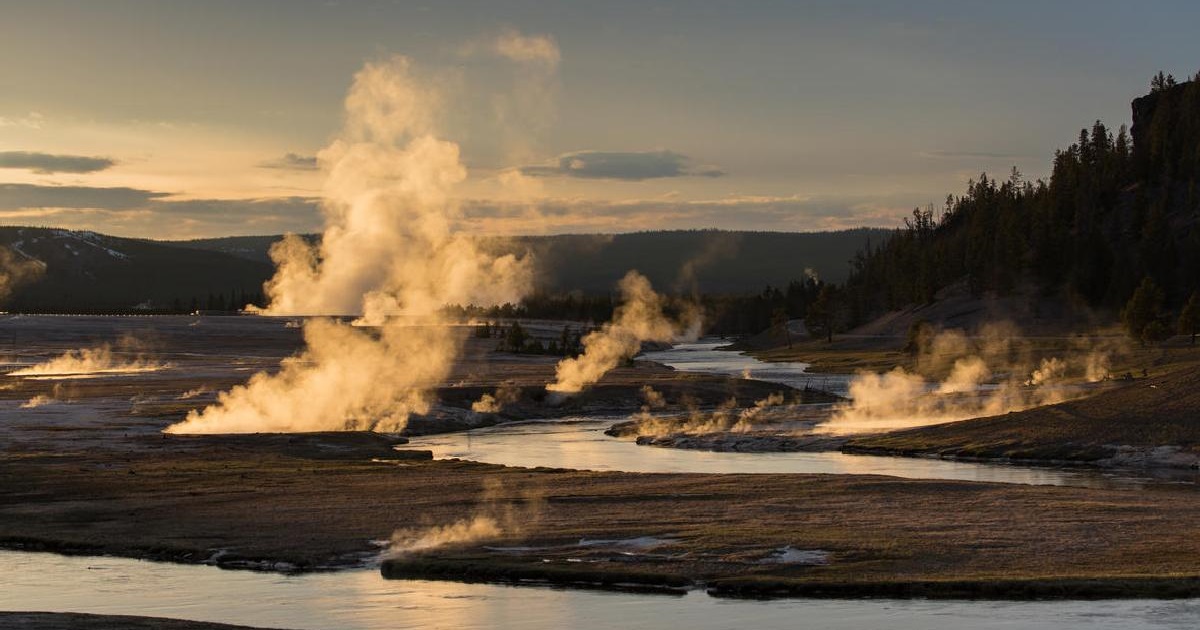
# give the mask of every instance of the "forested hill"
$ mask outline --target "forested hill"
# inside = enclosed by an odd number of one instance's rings
[[[840,283],[846,279],[855,252],[886,239],[892,230],[862,228],[830,232],[796,233],[704,230],[682,231],[656,231],[609,235],[558,235],[484,239],[485,246],[503,252],[532,252],[537,261],[539,289],[551,292],[581,291],[592,295],[607,295],[626,272],[635,268],[647,276],[655,286],[670,292],[689,292],[693,290],[713,294],[755,294],[767,286],[783,287],[793,280],[803,280],[810,269],[823,280]],[[217,251],[261,262],[269,262],[268,249],[278,236],[236,237],[175,242],[178,246]]]
[[[1177,309],[1200,285],[1200,189],[1200,80],[1179,83],[1161,74],[1154,79],[1151,93],[1132,101],[1132,129],[1121,126],[1115,133],[1099,121],[1080,132],[1078,142],[1055,153],[1050,181],[1026,181],[1015,169],[1005,180],[984,176],[969,182],[963,196],[950,196],[942,209],[919,209],[891,239],[858,254],[841,298],[854,324],[887,311],[931,301],[939,290],[964,281],[974,293],[994,292],[1001,295],[1032,286],[1043,295],[1056,295],[1088,306],[1119,310],[1147,278],[1163,312]]]
[[[216,309],[239,308],[248,302],[261,302],[262,283],[274,273],[272,265],[242,259],[222,253],[182,249],[171,245],[148,240],[113,237],[92,232],[30,227],[0,227],[0,310],[47,312],[88,312],[150,310],[188,311],[198,309]]]
[[[40,312],[165,311],[226,310],[263,302],[262,285],[275,271],[267,252],[277,236],[239,237],[183,242],[164,242],[108,236],[92,232],[30,227],[0,227],[0,310]],[[631,268],[642,270],[663,290],[684,293],[759,295],[768,284],[782,290],[812,269],[823,278],[844,279],[852,256],[872,239],[883,239],[891,231],[863,229],[829,233],[761,233],[709,231],[640,233],[623,235],[545,236],[487,240],[485,246],[507,251],[532,251],[538,260],[540,294],[577,291],[607,297],[623,274]]]

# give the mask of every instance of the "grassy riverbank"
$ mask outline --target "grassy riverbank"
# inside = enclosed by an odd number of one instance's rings
[[[1199,595],[1200,555],[1200,494],[1189,487],[1108,490],[911,480],[869,476],[637,474],[511,468],[462,462],[409,459],[382,461],[392,452],[385,438],[361,434],[326,434],[303,438],[131,438],[127,448],[77,453],[68,458],[45,453],[6,453],[0,461],[0,539],[5,547],[210,563],[232,568],[307,570],[353,566],[379,553],[378,542],[401,530],[413,535],[477,518],[493,518],[499,528],[477,539],[405,555],[385,569],[396,576],[507,581],[530,579],[574,585],[679,587],[704,583],[717,594],[738,596],[819,595],[959,596],[973,588],[982,597]]]

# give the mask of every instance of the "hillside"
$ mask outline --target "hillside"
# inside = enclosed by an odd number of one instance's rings
[[[28,227],[0,227],[0,264],[22,271],[9,297],[0,293],[0,309],[18,311],[82,311],[226,309],[261,300],[262,285],[274,272],[267,252],[278,236],[234,237],[178,242],[120,238],[90,232]],[[621,276],[632,267],[644,271],[657,286],[667,291],[742,294],[759,293],[766,285],[785,286],[790,280],[804,278],[808,268],[824,277],[845,278],[846,262],[868,242],[883,241],[891,231],[871,229],[823,233],[765,233],[702,231],[625,234],[519,237],[512,239],[488,239],[483,246],[512,252],[532,251],[538,262],[540,289],[551,292],[579,291],[607,297]]]
[[[0,308],[15,311],[98,311],[135,309],[172,310],[225,307],[236,301],[258,299],[263,283],[273,272],[273,266],[216,252],[184,249],[153,241],[106,236],[92,232],[30,227],[0,227],[0,251],[10,263],[27,269]]]
[[[485,246],[504,252],[532,251],[538,262],[539,288],[548,291],[581,291],[588,294],[608,294],[627,271],[635,268],[647,276],[656,287],[673,292],[696,291],[713,294],[754,294],[768,285],[782,287],[792,280],[803,280],[809,268],[827,282],[844,282],[852,257],[869,243],[877,244],[886,240],[893,230],[864,228],[842,231],[803,233],[743,232],[710,230],[642,232],[612,235],[558,235],[484,239]],[[268,249],[278,236],[252,236],[171,242],[181,247],[217,251],[255,261],[269,262]]]
[[[1151,93],[1132,101],[1132,128],[1120,127],[1115,134],[1100,121],[1080,131],[1078,142],[1055,153],[1050,181],[1027,181],[1015,169],[1003,179],[983,175],[969,183],[963,196],[950,196],[942,209],[917,209],[894,238],[857,256],[842,299],[850,325],[866,322],[882,314],[934,302],[946,288],[963,284],[975,297],[1023,295],[1035,302],[1051,299],[1085,310],[1119,311],[1146,278],[1161,291],[1163,322],[1200,287],[1200,120],[1200,81],[1156,84]]]

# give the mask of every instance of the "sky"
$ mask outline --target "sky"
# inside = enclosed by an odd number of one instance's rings
[[[340,130],[345,92],[364,63],[402,54],[438,98],[437,133],[457,143],[469,175],[456,192],[462,208],[457,228],[481,234],[536,234],[706,228],[799,231],[897,225],[914,207],[941,203],[982,171],[1006,177],[1014,165],[1028,178],[1047,177],[1054,149],[1066,147],[1097,118],[1114,128],[1129,121],[1129,105],[1159,69],[1186,78],[1200,70],[1200,4],[1192,2],[854,2],[625,2],[157,1],[0,1],[0,225],[42,225],[163,239],[320,231],[323,174],[318,154]]]

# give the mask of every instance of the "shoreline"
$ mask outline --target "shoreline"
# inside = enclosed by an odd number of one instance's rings
[[[98,614],[70,612],[23,611],[0,611],[0,623],[3,627],[24,630],[270,630],[250,626],[205,622],[155,616]]]
[[[717,599],[775,600],[780,599],[853,599],[983,601],[1087,601],[1145,599],[1200,599],[1200,573],[1165,577],[1123,576],[1080,578],[1071,577],[1016,579],[995,577],[966,580],[869,581],[865,580],[818,581],[740,577],[697,580],[677,575],[631,571],[590,572],[586,570],[533,567],[501,562],[483,562],[436,558],[383,559],[378,563],[358,564],[289,570],[267,564],[211,563],[184,556],[152,552],[128,554],[43,541],[18,543],[10,539],[0,541],[0,550],[86,557],[117,557],[155,563],[208,566],[217,569],[299,576],[315,573],[378,570],[383,580],[412,580],[628,593],[642,595],[683,596],[696,591]],[[244,626],[187,621],[222,628],[239,628]],[[0,617],[20,612],[0,611]]]
[[[960,597],[1000,598],[1200,596],[1200,537],[1179,523],[1200,522],[1200,496],[1189,488],[1101,489],[908,479],[863,475],[775,474],[641,474],[517,468],[450,460],[406,459],[385,437],[351,434],[153,439],[130,451],[86,451],[69,458],[44,454],[0,458],[0,543],[4,548],[69,554],[108,555],[284,574],[372,567],[391,577],[667,591],[702,588],[716,597]],[[398,530],[428,531],[484,517],[495,519],[499,531],[399,559],[380,559],[380,544]]]

